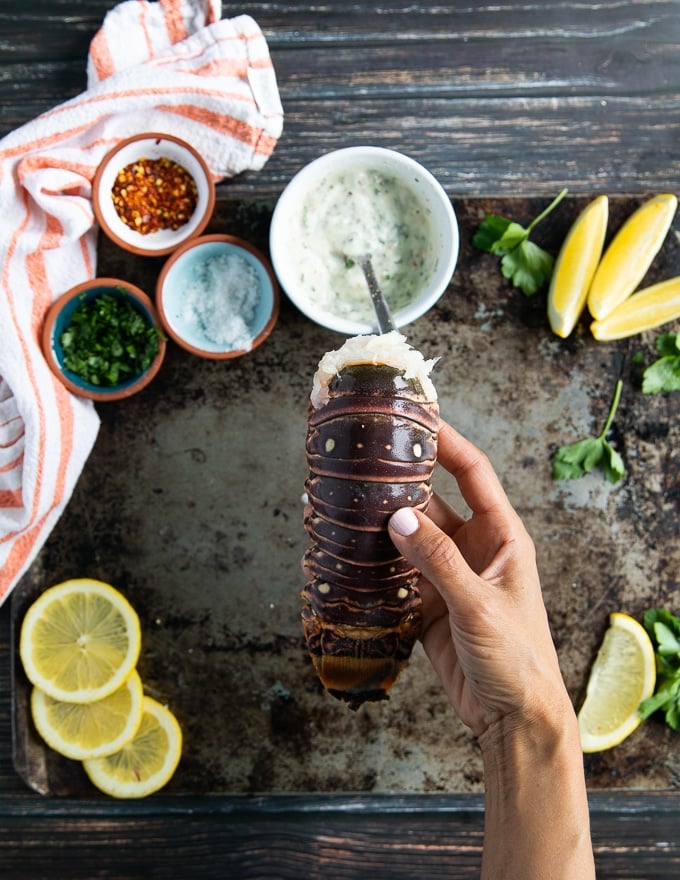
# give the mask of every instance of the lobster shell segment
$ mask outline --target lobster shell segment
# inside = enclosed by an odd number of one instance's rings
[[[302,592],[302,624],[307,646],[319,678],[329,693],[356,709],[366,701],[384,700],[409,659],[421,627],[421,599],[417,587],[418,572],[403,558],[389,538],[387,524],[393,512],[406,505],[425,510],[432,494],[431,477],[437,454],[438,402],[428,374],[434,362],[427,362],[397,333],[349,339],[339,351],[327,354],[318,367],[309,411],[306,447],[309,474],[305,487],[310,507],[304,523],[311,541],[302,563],[308,581]]]

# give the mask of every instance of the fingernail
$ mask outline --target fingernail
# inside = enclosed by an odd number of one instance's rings
[[[419,528],[419,521],[413,510],[408,507],[400,509],[394,513],[390,520],[391,527],[399,534],[405,537],[412,535]]]

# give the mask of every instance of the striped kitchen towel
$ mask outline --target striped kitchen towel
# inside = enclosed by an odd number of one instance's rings
[[[87,90],[7,135],[0,143],[0,403],[0,605],[29,566],[65,508],[97,436],[99,421],[92,403],[71,394],[50,374],[39,345],[42,321],[51,302],[70,287],[96,274],[96,231],[91,202],[91,182],[100,159],[121,139],[148,130],[175,135],[192,143],[204,157],[216,180],[264,167],[282,131],[283,112],[267,44],[258,24],[248,15],[222,20],[220,0],[127,0],[110,10],[89,48]]]

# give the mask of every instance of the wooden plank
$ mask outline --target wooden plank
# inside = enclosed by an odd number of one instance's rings
[[[183,876],[257,878],[327,880],[328,876],[342,880],[375,876],[406,880],[426,876],[436,878],[456,877],[465,880],[478,877],[483,839],[483,821],[478,802],[448,810],[402,807],[395,811],[379,800],[367,807],[341,801],[335,804],[318,799],[309,809],[298,810],[293,802],[257,802],[225,811],[195,804],[195,809],[170,808],[162,800],[158,807],[104,810],[101,802],[41,815],[9,812],[0,799],[0,856],[4,878],[61,877],[104,878]],[[629,812],[595,807],[591,815],[598,880],[667,880],[680,874],[677,811],[651,810],[632,803]]]
[[[116,802],[103,798],[86,801],[39,797],[27,789],[14,774],[9,755],[9,606],[0,609],[0,858],[3,880],[29,880],[51,876],[88,880],[95,876],[112,880],[144,876],[158,878],[195,876],[199,871],[202,878],[267,878],[363,880],[370,872],[400,880],[423,876],[471,880],[479,876],[483,828],[480,797],[431,796],[423,797],[341,797],[173,798],[159,796],[139,802]],[[680,875],[679,825],[680,813],[676,795],[630,793],[614,795],[591,794],[591,823],[599,880],[663,880]]]
[[[458,3],[322,4],[311,15],[309,5],[298,3],[246,3],[237,7],[263,25],[276,66],[286,113],[284,136],[265,170],[220,187],[234,197],[258,195],[274,198],[297,168],[327,149],[368,141],[401,148],[425,162],[454,196],[552,194],[566,182],[572,193],[614,192],[640,193],[680,186],[677,145],[680,126],[680,3],[679,2],[493,4]],[[168,876],[239,877],[365,877],[368,872],[411,880],[415,876],[477,878],[479,871],[482,820],[478,802],[430,800],[420,813],[404,802],[313,800],[311,812],[258,799],[238,804],[205,797],[201,802],[155,798],[137,806],[41,797],[28,790],[15,773],[11,758],[9,603],[0,612],[0,859],[3,878]],[[83,89],[88,44],[114,0],[31,0],[20,7],[6,2],[0,10],[0,136]],[[620,793],[591,797],[591,816],[599,879],[660,880],[680,875],[677,796]],[[635,434],[644,441],[645,424]]]
[[[453,195],[549,193],[566,184],[573,193],[592,192],[594,180],[602,192],[639,192],[680,187],[680,158],[676,149],[680,128],[680,2],[594,5],[539,3],[500,11],[471,4],[395,4],[357,9],[341,3],[326,4],[311,16],[306,5],[253,3],[238,10],[252,14],[267,34],[286,112],[283,136],[272,159],[261,173],[244,175],[232,184],[234,196],[276,196],[295,172],[322,152],[357,143],[376,143],[401,149],[423,162]],[[33,1],[24,15],[0,13],[0,133],[8,132],[85,88],[85,60],[89,41],[111,4],[105,0],[51,3]]]

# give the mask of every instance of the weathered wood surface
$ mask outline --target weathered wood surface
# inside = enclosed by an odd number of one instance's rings
[[[224,7],[224,15],[248,12],[262,25],[271,48],[286,113],[284,136],[265,170],[229,183],[229,195],[275,197],[298,167],[328,149],[366,141],[399,148],[426,163],[453,196],[552,194],[566,184],[574,194],[680,191],[680,2],[382,4],[331,4],[255,3]],[[435,795],[387,799],[363,796],[177,799],[165,795],[140,804],[38,797],[19,779],[12,764],[9,637],[10,604],[0,609],[0,862],[3,878],[102,877],[364,878],[478,877],[481,854],[482,810],[479,795]],[[107,0],[29,0],[22,5],[0,0],[0,135],[84,89],[87,45],[112,3]],[[599,879],[659,880],[680,876],[680,813],[677,792],[621,793],[591,794],[591,815]]]
[[[246,175],[232,184],[235,195],[278,193],[296,170],[318,154],[337,147],[366,142],[397,147],[423,161],[452,194],[472,195],[546,193],[567,184],[573,193],[646,191],[680,185],[680,4],[675,0],[640,0],[628,3],[408,3],[399,0],[390,4],[332,2],[312,7],[296,3],[247,3],[224,7],[224,14],[250,13],[260,24],[269,42],[286,114],[283,139],[264,173]],[[0,133],[14,128],[85,88],[85,58],[89,43],[111,2],[104,0],[30,0],[21,7],[6,0],[0,5]]]

